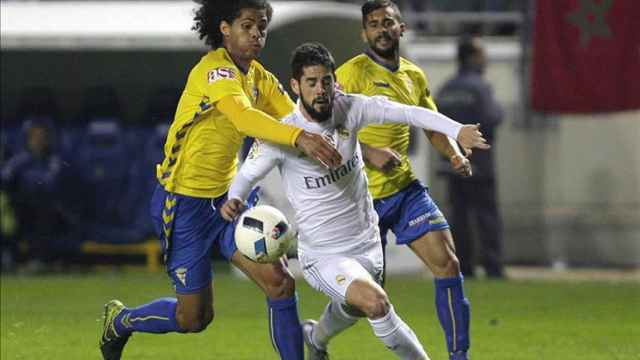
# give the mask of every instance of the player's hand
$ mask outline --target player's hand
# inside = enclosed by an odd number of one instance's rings
[[[487,142],[483,135],[479,130],[479,123],[474,125],[464,125],[460,131],[456,140],[459,142],[462,147],[466,149],[470,149],[475,148],[485,150],[491,147]]]
[[[227,200],[220,210],[222,216],[226,221],[231,222],[239,215],[243,212],[246,207],[242,201],[238,199],[233,198]]]
[[[468,177],[472,175],[472,169],[470,161],[464,156],[459,154],[455,154],[450,158],[450,162],[451,166],[455,173],[459,175],[464,177]]]
[[[367,145],[361,144],[366,162],[373,167],[378,170],[384,173],[388,173],[401,164],[401,159],[399,154],[392,149],[387,147],[383,148],[379,148],[373,147]]]
[[[318,161],[328,168],[337,168],[342,162],[342,157],[339,152],[320,135],[312,133],[303,130],[296,140],[296,146],[302,150],[306,155]]]

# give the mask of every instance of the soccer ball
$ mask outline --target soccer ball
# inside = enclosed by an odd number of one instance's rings
[[[271,206],[265,205],[260,205],[249,209],[241,215],[235,229],[235,241],[238,249],[243,255],[256,262],[261,263],[268,263],[275,262],[288,251],[293,242],[294,236],[293,231],[285,216],[277,209]]]

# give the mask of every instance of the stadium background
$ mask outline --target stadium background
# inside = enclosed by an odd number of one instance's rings
[[[19,349],[26,339],[16,340],[16,333],[42,340],[34,323],[62,321],[61,315],[32,317],[32,309],[46,309],[37,299],[40,292],[48,293],[57,306],[70,300],[56,293],[75,287],[88,290],[95,312],[110,293],[92,288],[90,284],[131,282],[145,291],[163,293],[169,289],[162,273],[148,275],[137,266],[131,272],[125,264],[142,265],[153,249],[122,246],[147,242],[150,229],[146,208],[164,135],[187,71],[205,50],[190,30],[192,2],[184,1],[159,2],[101,1],[1,1],[1,102],[3,163],[24,145],[24,124],[30,117],[48,117],[56,130],[57,145],[67,164],[68,176],[61,193],[75,222],[62,234],[51,234],[51,251],[57,253],[50,277],[22,277],[29,252],[11,233],[3,233],[3,249],[8,241],[17,242],[20,264],[2,269],[2,359],[43,358]],[[472,299],[485,295],[491,299],[514,297],[511,305],[534,309],[529,315],[513,312],[524,328],[539,312],[573,308],[578,297],[603,302],[594,314],[611,316],[602,326],[602,338],[615,342],[603,345],[603,354],[620,354],[610,358],[635,359],[640,350],[626,343],[623,338],[637,333],[638,315],[624,317],[625,305],[640,297],[638,269],[640,265],[640,153],[636,145],[640,136],[640,111],[585,115],[551,115],[534,112],[529,104],[529,71],[532,59],[533,1],[407,1],[404,10],[411,31],[401,44],[406,56],[424,68],[434,91],[455,71],[455,37],[467,29],[484,33],[490,63],[487,76],[507,114],[497,136],[499,198],[505,226],[504,251],[512,282],[471,282]],[[335,53],[338,64],[361,51],[359,6],[347,3],[275,1],[275,16],[261,61],[287,84],[289,52],[300,42],[314,40],[323,42]],[[436,155],[418,133],[411,159],[418,176],[431,187],[433,196],[447,214],[446,182],[438,175],[440,165]],[[398,298],[427,297],[406,291],[425,279],[418,261],[405,249],[393,247],[389,255],[390,273],[399,277]],[[524,288],[558,293],[564,300],[536,310]],[[286,209],[278,188],[278,175],[272,174],[267,181],[265,200]],[[493,328],[491,310],[499,311],[498,302],[494,308],[480,308],[476,332]],[[442,346],[436,328],[427,325],[417,333],[427,332],[435,349]],[[68,358],[87,359],[86,338],[74,336],[83,350]],[[417,322],[432,311],[414,304]],[[500,357],[500,351],[487,358],[528,359],[527,355]],[[576,279],[588,284],[566,294]],[[233,274],[219,282],[232,288]],[[222,358],[270,358],[270,353],[253,357],[231,356]],[[302,286],[302,296],[318,296]],[[562,279],[549,285],[541,278]],[[321,307],[321,298],[306,303]],[[302,313],[314,315],[302,302]],[[559,358],[555,352],[537,358]],[[522,279],[535,278],[534,283],[518,283]],[[128,293],[141,292],[132,285]],[[150,270],[158,270],[158,263],[150,265]],[[575,326],[586,319],[578,316]],[[159,286],[149,290],[145,283]],[[549,329],[533,327],[541,333]]]

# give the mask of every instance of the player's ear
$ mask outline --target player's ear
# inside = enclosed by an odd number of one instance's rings
[[[299,83],[295,78],[291,78],[290,83],[290,85],[293,91],[298,97],[300,96],[300,92]]]
[[[361,39],[364,43],[368,43],[368,39],[367,38],[365,29],[363,28],[361,31]]]
[[[219,29],[221,33],[222,33],[224,37],[229,37],[230,35],[231,29],[231,25],[226,21],[224,20],[220,22]]]
[[[405,31],[406,31],[406,24],[403,22],[402,21],[399,25],[400,31],[400,36],[403,36]]]

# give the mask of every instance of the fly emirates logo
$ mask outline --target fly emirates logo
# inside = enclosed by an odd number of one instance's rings
[[[330,170],[328,174],[320,177],[306,176],[304,177],[305,185],[307,189],[319,189],[336,182],[348,175],[359,165],[359,158],[357,153],[349,160],[344,164],[334,170]]]

